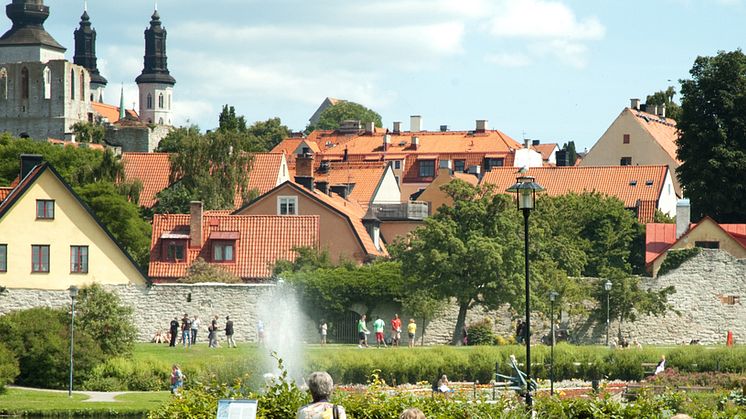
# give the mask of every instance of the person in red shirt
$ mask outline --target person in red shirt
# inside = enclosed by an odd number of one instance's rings
[[[392,346],[399,346],[400,341],[401,337],[401,320],[398,314],[395,314],[395,317],[391,321],[392,332],[393,338]]]

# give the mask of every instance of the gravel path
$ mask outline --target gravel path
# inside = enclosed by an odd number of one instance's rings
[[[81,391],[73,391],[73,393],[88,396],[88,399],[82,401],[85,402],[120,402],[115,399],[117,396],[137,392],[103,392]],[[55,393],[67,393],[67,390],[59,390],[43,389],[13,386],[6,386],[9,388],[29,391],[33,391]]]

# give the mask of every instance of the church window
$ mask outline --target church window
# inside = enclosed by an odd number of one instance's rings
[[[160,95],[159,93],[158,103],[159,109],[163,109],[164,107],[164,97],[162,93]]]
[[[85,77],[84,72],[85,71],[81,70],[80,77],[80,83],[79,87],[80,91],[80,99],[81,101],[85,101]]]
[[[30,85],[29,78],[29,72],[28,70],[25,66],[21,71],[21,98],[24,99],[28,99],[30,94],[29,89]]]
[[[45,66],[43,74],[44,92],[44,99],[50,99],[51,97],[51,72],[49,68]]]
[[[149,93],[147,96],[147,109],[152,109],[153,107],[153,99],[151,94]]]
[[[163,125],[164,121],[163,118],[159,118],[159,125]]]
[[[7,99],[7,70],[4,68],[0,68],[0,98],[3,99]]]
[[[75,97],[75,74],[74,70],[71,70],[70,75],[70,97],[72,101]]]
[[[168,108],[170,111],[171,107],[171,96],[169,93],[168,98]]]

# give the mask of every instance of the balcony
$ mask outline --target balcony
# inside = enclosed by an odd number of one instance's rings
[[[423,220],[430,215],[430,208],[428,202],[416,201],[411,201],[404,203],[374,204],[376,211],[376,216],[382,221],[402,221],[406,220],[419,221]]]

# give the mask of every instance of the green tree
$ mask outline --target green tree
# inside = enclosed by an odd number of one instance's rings
[[[418,289],[429,290],[434,298],[445,299],[454,298],[459,307],[459,312],[452,340],[453,344],[459,344],[468,310],[478,303],[489,308],[496,308],[506,303],[520,310],[516,305],[521,290],[523,262],[520,218],[510,198],[505,195],[494,195],[489,187],[477,187],[458,180],[441,187],[453,201],[453,206],[441,206],[435,215],[425,220],[425,225],[415,230],[411,236],[407,247],[400,255],[404,277],[413,277]]]
[[[207,282],[216,283],[238,283],[242,282],[240,278],[224,269],[209,263],[200,257],[196,259],[187,270],[186,276],[179,279],[178,281],[184,283],[203,283]]]
[[[248,128],[247,133],[256,139],[257,143],[261,145],[262,151],[271,151],[274,147],[292,134],[291,130],[287,126],[283,125],[281,119],[277,117],[262,121],[257,121]]]
[[[196,125],[192,125],[188,127],[180,127],[175,129],[168,133],[166,137],[159,142],[156,152],[163,152],[174,153],[179,151],[182,143],[186,137],[198,137],[200,134],[200,128]]]
[[[157,202],[153,209],[153,213],[164,214],[184,214],[189,213],[189,203],[199,199],[199,196],[197,192],[186,188],[182,183],[178,181],[160,192],[156,196]]]
[[[669,86],[666,90],[658,91],[646,97],[646,105],[665,105],[666,111],[666,117],[678,121],[681,114],[681,108],[673,99],[676,94],[675,88],[673,86]]]
[[[18,361],[14,353],[9,350],[4,344],[0,343],[0,394],[3,394],[5,390],[5,386],[13,383],[16,378],[20,373]]]
[[[683,162],[677,171],[680,181],[692,203],[692,213],[696,218],[707,215],[722,223],[746,223],[746,179],[743,175],[746,171],[746,56],[740,49],[732,52],[720,52],[714,57],[698,57],[690,71],[692,79],[682,80],[682,113],[677,125],[680,133],[678,141],[678,158]]]
[[[104,354],[111,356],[119,356],[131,354],[137,334],[133,321],[133,307],[124,305],[116,294],[107,291],[100,285],[95,283],[81,289],[76,307],[76,321],[82,331],[88,334],[97,342]]]
[[[566,157],[568,166],[574,166],[577,159],[577,154],[576,147],[574,141],[570,141],[562,146],[562,150],[566,152]]]
[[[142,268],[148,265],[149,255],[151,228],[149,224],[141,218],[137,206],[119,193],[116,186],[109,182],[98,182],[75,188],[75,190],[82,199],[93,211],[125,249]]]
[[[376,127],[382,127],[382,120],[380,115],[374,111],[354,102],[342,101],[327,108],[320,114],[318,123],[314,125],[309,124],[306,129],[306,132],[309,133],[316,129],[327,130],[335,130],[339,128],[342,121],[347,120],[357,120],[363,123],[374,122]]]
[[[246,133],[248,130],[246,121],[244,116],[237,116],[236,113],[235,108],[226,104],[223,107],[219,117],[219,126],[218,131],[225,132],[231,132]]]
[[[77,142],[84,143],[103,144],[105,140],[106,131],[104,126],[98,123],[78,122],[73,125],[72,128],[74,134]]]
[[[296,253],[296,257],[294,261],[283,260],[277,261],[273,269],[273,275],[280,276],[287,273],[312,270],[323,268],[332,268],[334,265],[331,260],[330,253],[326,250],[321,250],[311,247],[299,247],[292,250]]]

